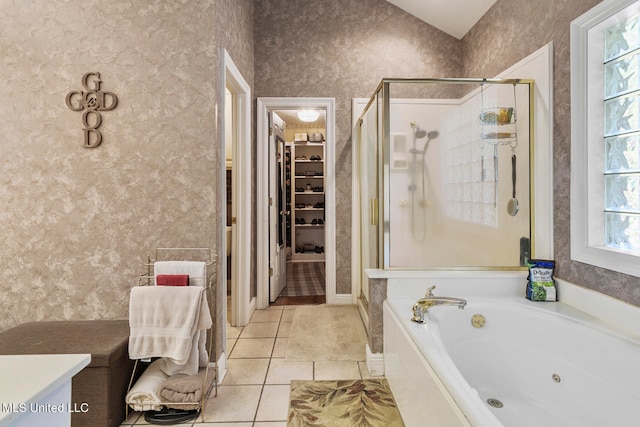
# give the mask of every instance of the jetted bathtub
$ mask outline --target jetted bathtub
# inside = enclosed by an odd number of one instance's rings
[[[624,427],[640,425],[640,341],[606,328],[595,318],[560,302],[531,302],[522,297],[469,297],[463,310],[450,306],[431,307],[425,316],[426,324],[422,325],[411,322],[411,308],[417,299],[408,297],[389,297],[384,305],[384,353],[385,373],[407,426],[537,427]],[[434,291],[439,296],[465,297]]]

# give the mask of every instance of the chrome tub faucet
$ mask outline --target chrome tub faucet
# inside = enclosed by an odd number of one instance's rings
[[[435,297],[432,293],[436,286],[431,286],[427,291],[425,297],[417,301],[413,306],[413,316],[411,320],[416,323],[425,324],[427,321],[423,318],[431,306],[441,305],[456,306],[460,309],[464,309],[467,303],[465,299],[450,297]]]

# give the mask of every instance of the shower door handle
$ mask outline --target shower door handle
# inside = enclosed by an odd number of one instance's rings
[[[371,226],[377,226],[378,224],[378,199],[376,198],[371,198],[370,201],[370,222]]]

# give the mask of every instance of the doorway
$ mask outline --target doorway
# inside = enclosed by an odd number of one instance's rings
[[[266,308],[271,303],[282,303],[284,297],[293,297],[301,291],[309,296],[315,293],[325,294],[322,302],[335,302],[335,180],[334,169],[335,101],[331,98],[258,98],[257,125],[257,155],[258,243],[258,269],[257,308]],[[297,114],[303,110],[315,112],[318,116],[305,123]]]
[[[271,304],[280,305],[322,303],[326,302],[325,223],[325,208],[326,114],[324,110],[271,110],[269,116],[270,133],[269,150],[269,182],[270,202],[274,201],[270,210],[270,270],[269,300]]]
[[[222,99],[221,113],[223,117],[221,129],[222,137],[220,185],[220,191],[225,207],[220,209],[219,226],[221,249],[218,256],[219,281],[223,284],[224,294],[230,298],[222,298],[221,305],[224,326],[227,322],[234,326],[243,326],[247,324],[255,306],[250,299],[249,278],[251,254],[251,173],[251,97],[250,88],[226,50],[223,50],[222,65],[223,80],[221,88],[225,95]],[[222,327],[222,342],[224,348],[226,328]]]

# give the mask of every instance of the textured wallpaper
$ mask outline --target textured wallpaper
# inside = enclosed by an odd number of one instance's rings
[[[569,0],[560,2],[553,0],[530,2],[526,0],[499,0],[463,40],[465,75],[494,75],[551,41],[554,43],[554,238],[554,250],[557,263],[556,276],[640,306],[640,279],[573,261],[570,256],[570,184],[571,129],[570,68],[570,22],[600,2],[596,0]]]
[[[383,77],[446,77],[494,75],[553,40],[555,53],[555,105],[554,176],[557,276],[640,305],[639,279],[569,261],[570,123],[569,22],[599,1],[570,0],[537,2],[500,0],[461,42],[407,14],[383,0],[277,0],[125,1],[67,0],[20,2],[0,0],[3,17],[0,32],[0,223],[1,330],[29,320],[126,318],[130,287],[136,284],[148,254],[160,246],[217,246],[216,226],[220,214],[218,120],[215,104],[219,103],[219,47],[228,49],[256,96],[336,97],[337,105],[337,209],[338,294],[351,292],[351,97],[369,97]],[[101,72],[102,89],[117,94],[119,106],[101,114],[103,143],[95,149],[83,148],[82,113],[71,111],[64,103],[68,92],[81,89],[82,74],[92,71]]]
[[[214,103],[218,86],[214,26],[214,0],[192,2],[186,1],[68,0],[20,2],[1,0],[2,20],[0,27],[0,195],[0,234],[3,243],[0,252],[1,330],[29,320],[127,318],[129,289],[137,283],[137,275],[143,273],[146,256],[159,246],[213,247],[216,223],[216,161]],[[81,77],[90,70],[101,73],[101,90],[114,92],[119,102],[114,110],[101,112],[103,144],[93,149],[83,148],[82,114],[65,106],[65,96],[71,91],[82,90]]]
[[[382,77],[492,77],[553,40],[554,46],[554,219],[556,276],[640,306],[640,279],[570,261],[570,59],[569,28],[571,21],[598,3],[598,0],[543,0],[539,2],[499,0],[461,42],[418,20],[382,0],[340,0],[312,1],[260,0],[255,3],[255,96],[322,96],[335,97],[337,102],[337,202],[339,215],[337,219],[338,293],[350,292],[351,233],[351,147],[350,98],[369,97]]]
[[[370,97],[383,77],[456,77],[461,75],[460,41],[432,27],[383,0],[259,0],[254,3],[255,41],[255,97],[334,97],[336,101],[336,137],[337,275],[336,290],[338,294],[351,294],[351,184],[352,172],[351,99],[355,97]]]
[[[253,92],[254,70],[254,61],[253,0],[216,0],[216,41],[219,54],[222,49],[226,49],[245,80]],[[256,285],[256,266],[257,260],[256,245],[251,245],[250,297],[255,297],[257,292]],[[252,202],[252,222],[251,227],[253,231],[252,239],[255,240],[256,232],[256,195],[254,184]],[[255,167],[247,173],[251,173],[251,182],[256,182]],[[252,151],[252,165],[257,164],[255,147]],[[255,122],[255,113],[252,118]]]

